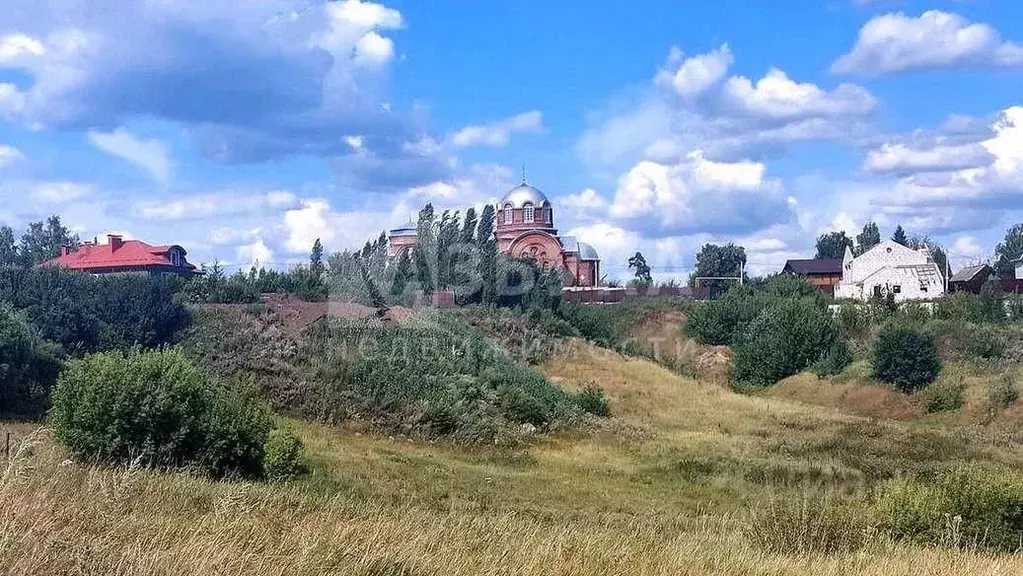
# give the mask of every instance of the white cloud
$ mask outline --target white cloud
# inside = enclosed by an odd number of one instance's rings
[[[33,200],[40,203],[49,204],[65,204],[82,198],[90,194],[93,190],[93,186],[69,182],[42,182],[36,184],[31,190],[30,195]]]
[[[516,115],[500,121],[488,124],[466,126],[455,133],[449,138],[454,147],[463,148],[478,145],[501,147],[508,143],[512,134],[517,133],[537,133],[544,130],[542,112],[534,110]]]
[[[261,193],[223,191],[215,193],[186,196],[179,195],[170,199],[164,198],[141,200],[137,201],[128,209],[132,216],[143,220],[176,221],[187,220],[192,221],[227,216],[234,216],[266,213],[275,214],[299,205],[300,201],[296,195],[288,191],[276,191]]]
[[[238,246],[236,250],[236,257],[239,262],[247,267],[264,268],[272,264],[274,255],[273,251],[265,244],[261,237],[249,244]]]
[[[598,211],[606,208],[606,202],[596,191],[591,188],[587,188],[580,192],[569,195],[559,201],[559,206],[583,212]]]
[[[811,83],[795,83],[781,70],[773,68],[754,85],[747,77],[734,76],[725,83],[723,94],[727,102],[740,112],[754,116],[772,119],[785,119],[815,117],[830,117],[867,114],[876,106],[876,99],[862,87],[850,84],[840,84],[830,93]]]
[[[832,66],[832,71],[838,73],[855,73],[874,75],[925,69],[964,67],[1010,67],[1023,66],[1023,46],[1002,39],[997,30],[987,24],[973,23],[960,15],[931,9],[918,17],[909,17],[902,13],[892,13],[875,17],[864,25],[852,50],[836,60]]]
[[[45,47],[39,40],[23,34],[12,34],[0,37],[0,63],[6,63],[16,61],[21,57],[26,56],[42,56],[46,51]]]
[[[955,257],[968,259],[981,257],[985,254],[984,250],[973,236],[958,236],[949,248],[949,253]]]
[[[328,15],[339,22],[367,29],[375,28],[394,29],[401,28],[404,24],[401,12],[376,3],[357,0],[346,0],[342,2],[329,3],[326,7]]]
[[[722,80],[735,59],[726,43],[719,48],[708,53],[686,58],[681,50],[674,46],[670,49],[667,65],[656,74],[655,81],[658,85],[669,87],[676,93],[684,98],[692,98],[703,93]]]
[[[24,154],[16,148],[6,145],[0,145],[0,169],[2,169],[20,162],[24,160],[25,158]]]
[[[0,118],[9,119],[14,118],[21,113],[25,106],[25,95],[14,84],[8,83],[0,83]]]
[[[877,149],[869,151],[863,162],[863,170],[876,173],[901,173],[958,170],[989,165],[994,158],[982,144],[940,145],[925,149],[915,148],[903,143],[886,143]]]
[[[363,35],[356,44],[355,51],[357,60],[376,66],[382,66],[391,60],[394,55],[394,45],[392,40],[382,36],[373,30]]]
[[[121,158],[144,170],[157,182],[165,185],[169,183],[173,169],[173,163],[166,145],[157,139],[142,139],[138,138],[126,129],[122,127],[108,133],[90,131],[87,136],[90,143],[97,148],[107,153]]]

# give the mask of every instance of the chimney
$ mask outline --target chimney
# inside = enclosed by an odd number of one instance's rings
[[[108,234],[107,236],[110,247],[112,252],[118,250],[123,244],[123,240],[121,235]]]
[[[60,246],[60,256],[67,256],[71,251],[71,247],[66,244],[64,244]]]

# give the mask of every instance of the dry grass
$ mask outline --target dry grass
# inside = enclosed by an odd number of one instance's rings
[[[589,430],[556,437],[517,451],[416,442],[380,436],[368,431],[292,423],[310,447],[314,472],[308,479],[287,485],[213,482],[178,474],[95,468],[65,461],[63,451],[42,435],[4,471],[0,484],[0,574],[206,574],[475,575],[591,574],[900,575],[1017,574],[1023,572],[1023,558],[895,545],[879,539],[860,549],[838,546],[825,556],[812,544],[801,554],[773,550],[749,535],[757,504],[801,494],[810,483],[828,488],[837,500],[855,499],[868,474],[854,453],[868,453],[886,463],[984,458],[1013,467],[1021,460],[1017,445],[974,435],[960,445],[953,431],[919,431],[899,423],[878,424],[831,409],[734,394],[718,386],[680,377],[647,361],[631,360],[581,344],[546,367],[547,374],[571,387],[595,381],[609,392],[616,417]],[[29,426],[14,425],[17,437],[31,436]],[[945,446],[941,454],[922,449]]]

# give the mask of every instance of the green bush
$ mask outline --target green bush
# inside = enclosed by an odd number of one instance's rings
[[[873,358],[873,375],[876,379],[892,384],[902,392],[913,392],[920,389],[934,381],[941,369],[941,363],[934,337],[915,328],[896,324],[890,324],[882,329],[874,343]]]
[[[829,376],[839,374],[853,362],[853,355],[847,342],[839,338],[828,348],[826,353],[813,366],[814,372],[821,376]]]
[[[56,381],[62,367],[57,347],[43,341],[35,329],[22,314],[16,312],[7,304],[0,301],[0,416],[37,417],[45,413],[50,390]]]
[[[832,315],[821,301],[813,298],[782,299],[764,309],[746,329],[733,347],[733,379],[738,386],[764,387],[806,369],[829,351],[838,337],[838,330]]]
[[[1015,381],[1014,377],[1008,373],[1003,373],[1000,378],[993,380],[988,383],[988,395],[989,405],[994,408],[999,409],[1004,408],[1013,404],[1019,399],[1019,388]]]
[[[966,385],[964,376],[959,374],[945,378],[944,377],[936,383],[923,389],[921,395],[927,412],[932,413],[958,410],[963,404]]]
[[[840,332],[843,338],[859,338],[864,336],[869,332],[871,324],[871,317],[869,309],[859,304],[855,304],[846,302],[840,305],[838,310],[837,319]]]
[[[970,360],[999,358],[1005,355],[1006,349],[1006,336],[1003,327],[994,326],[990,324],[980,324],[951,320],[935,320],[927,325],[935,335],[936,341],[942,357],[947,360]]]
[[[874,503],[882,528],[895,539],[960,548],[980,547],[1009,552],[1017,551],[1023,538],[1023,483],[1018,476],[994,473],[971,467],[957,467],[944,472],[933,482],[907,478],[890,481],[878,491]]]
[[[934,314],[936,318],[959,322],[982,323],[1000,323],[1006,320],[1006,311],[999,288],[985,285],[980,295],[961,292],[946,295],[935,302]]]
[[[266,479],[277,482],[288,481],[305,474],[308,470],[308,465],[303,444],[299,438],[289,431],[279,429],[271,432],[267,438],[263,453],[262,467]]]
[[[825,496],[803,496],[796,499],[774,499],[750,509],[744,531],[747,538],[760,547],[772,553],[800,555],[838,554],[859,550],[868,544],[868,524],[865,513],[852,505],[840,504]]]
[[[769,297],[755,294],[747,287],[735,287],[724,294],[721,298],[697,305],[691,311],[684,326],[686,334],[701,343],[712,345],[731,345],[736,341],[743,331],[757,316],[764,307]]]
[[[577,396],[577,401],[580,407],[583,411],[596,416],[603,417],[611,416],[610,401],[603,389],[595,384],[591,383],[585,387]]]
[[[137,461],[149,466],[166,467],[186,467],[218,476],[231,475],[258,476],[261,471],[262,448],[272,425],[269,413],[249,394],[224,391],[211,385],[199,370],[178,350],[134,351],[128,353],[112,352],[95,354],[73,362],[61,376],[54,391],[51,419],[57,438],[81,458],[114,463]]]

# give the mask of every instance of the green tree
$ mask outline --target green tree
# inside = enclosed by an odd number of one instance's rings
[[[478,221],[477,214],[474,207],[469,207],[466,211],[462,227],[460,242],[467,244],[471,244],[475,243],[475,238]]]
[[[324,270],[323,255],[324,250],[320,239],[317,238],[314,243],[310,255],[310,271],[313,275],[318,276],[322,274]]]
[[[17,247],[13,230],[7,226],[2,226],[0,229],[0,268],[5,268],[18,265],[19,261]]]
[[[743,247],[730,243],[724,246],[712,244],[705,244],[696,257],[696,269],[690,278],[691,285],[699,284],[708,288],[711,294],[716,296],[726,291],[735,282],[728,280],[699,280],[699,278],[716,277],[734,277],[745,276],[743,269],[746,262],[746,253]]]
[[[844,231],[833,231],[822,235],[817,240],[816,247],[817,249],[816,258],[821,259],[842,259],[847,248],[852,248],[854,244],[852,239],[848,237]]]
[[[59,256],[61,247],[66,246],[77,248],[80,244],[79,236],[71,234],[68,228],[63,225],[59,216],[53,215],[44,222],[32,222],[23,237],[18,252],[24,266],[31,267]]]
[[[863,228],[861,233],[856,236],[856,246],[855,251],[856,255],[863,254],[871,248],[879,244],[881,240],[879,229],[876,223],[871,221],[866,223]]]
[[[943,247],[926,235],[913,235],[908,240],[906,245],[915,250],[920,250],[926,248],[931,259],[938,267],[943,280],[948,274],[948,266],[947,255]]]
[[[479,276],[482,284],[481,297],[482,302],[488,304],[496,302],[498,297],[497,290],[497,253],[496,240],[494,236],[495,216],[494,206],[488,204],[483,209],[481,213],[476,240],[478,253]]]
[[[940,372],[941,366],[938,348],[934,336],[913,327],[890,324],[879,333],[873,347],[873,376],[879,380],[892,384],[901,391],[909,393],[923,388],[935,380]]]
[[[1020,260],[1023,256],[1023,223],[1015,225],[1007,230],[1003,241],[996,246],[995,253],[997,260],[995,264],[995,268],[999,276],[1004,279],[1010,279],[1015,277],[1015,271],[1016,261]]]
[[[893,242],[906,246],[908,244],[908,240],[907,235],[901,225],[898,225],[895,230],[891,238]]]
[[[644,285],[648,285],[652,283],[651,270],[644,257],[638,250],[628,261],[628,267],[631,269],[635,268],[635,277],[636,281]]]
[[[409,249],[404,249],[401,253],[398,260],[393,279],[390,292],[392,296],[401,296],[405,291],[409,281],[413,279],[413,265],[409,253]]]

